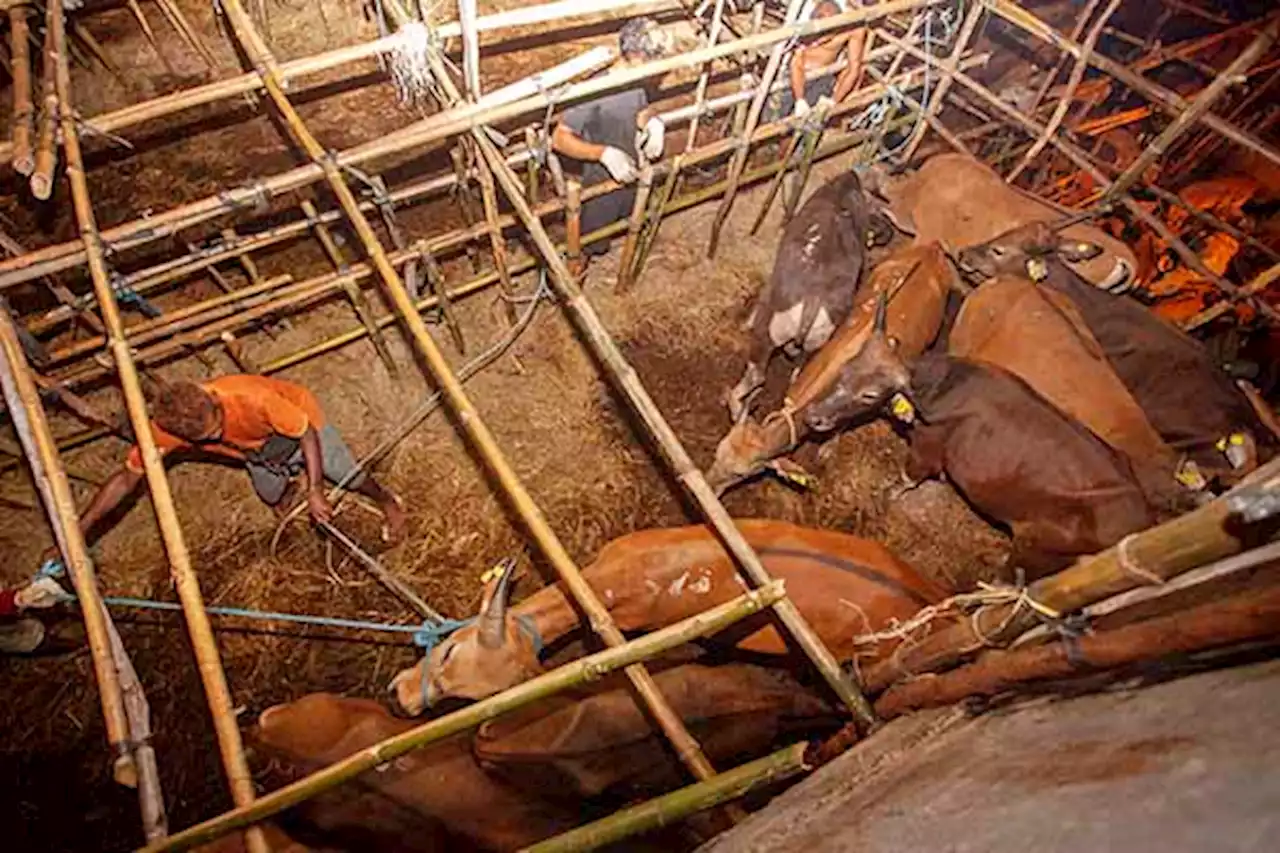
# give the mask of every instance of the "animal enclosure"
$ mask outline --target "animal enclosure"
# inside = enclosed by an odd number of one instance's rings
[[[802,774],[823,756],[792,744],[736,768],[710,760],[647,666],[658,654],[766,609],[808,681],[850,727],[824,748],[866,736],[890,711],[897,681],[949,665],[1143,583],[1156,584],[1265,542],[1275,468],[1264,465],[1238,488],[1027,585],[1007,565],[1009,538],[944,482],[901,491],[904,439],[883,421],[799,442],[782,358],[775,358],[756,404],[813,481],[807,490],[763,476],[721,496],[705,476],[732,421],[722,403],[750,349],[743,326],[804,199],[850,170],[904,180],[939,155],[970,154],[1054,220],[1076,216],[1128,253],[1125,298],[1190,333],[1249,386],[1257,411],[1274,415],[1280,249],[1276,15],[1266,3],[1108,2],[1015,4],[1006,0],[889,0],[818,15],[802,0],[408,4],[399,3],[82,3],[7,3],[9,78],[0,324],[8,423],[0,461],[7,588],[27,580],[56,545],[77,597],[86,654],[6,660],[7,800],[24,849],[191,849],[483,722],[619,669],[682,786],[654,804],[668,821],[711,808],[709,821],[738,820],[737,794]],[[586,657],[400,733],[285,785],[242,738],[259,711],[318,691],[373,696],[479,608],[485,570],[508,558],[521,569],[518,597],[557,581],[587,630]],[[164,468],[148,422],[146,387],[234,372],[286,378],[311,388],[364,463],[408,503],[407,538],[388,547],[364,498],[343,492],[331,533],[312,529],[302,508],[278,520],[223,466]],[[962,602],[925,607],[928,636],[867,667],[839,660],[732,519],[769,518],[874,539]],[[706,523],[739,572],[732,601],[635,637],[583,574],[606,544],[634,531]],[[565,108],[644,85],[666,132],[662,157],[639,161],[629,216],[584,234],[583,205],[623,187],[585,181],[552,139]],[[776,114],[797,44],[866,30],[861,81],[845,98],[807,114]],[[90,550],[76,513],[136,440],[148,490]],[[649,829],[644,805],[628,808],[540,847],[584,850]],[[668,48],[662,57],[620,62],[618,30],[641,14],[654,18]],[[321,622],[255,621],[264,613],[318,616]],[[867,248],[873,265],[912,237],[898,232],[894,246]],[[1232,642],[1271,636],[1237,621],[1232,635]],[[247,850],[278,849],[250,828]],[[808,77],[840,74],[844,56]]]

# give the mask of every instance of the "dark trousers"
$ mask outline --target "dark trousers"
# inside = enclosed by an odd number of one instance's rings
[[[590,199],[583,204],[581,215],[581,230],[584,238],[594,231],[629,217],[634,205],[636,191],[634,186],[627,186],[610,193]],[[585,163],[582,170],[583,187],[588,187],[610,179],[609,173],[602,165],[595,163]],[[585,255],[603,255],[609,251],[609,241],[603,240],[583,247]]]

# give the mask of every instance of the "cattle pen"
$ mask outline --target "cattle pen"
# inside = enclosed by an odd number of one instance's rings
[[[804,449],[818,484],[760,482],[722,497],[703,473],[729,420],[719,402],[747,348],[738,328],[772,261],[772,246],[814,185],[854,168],[906,170],[942,153],[972,156],[1058,217],[1089,222],[1135,248],[1126,295],[1199,340],[1240,375],[1261,421],[1274,428],[1280,383],[1280,99],[1280,16],[1267,2],[924,0],[848,3],[820,16],[808,0],[596,2],[156,2],[176,41],[157,37],[141,3],[6,0],[10,96],[0,219],[0,376],[12,439],[0,439],[6,589],[64,565],[86,654],[8,657],[6,813],[29,824],[15,849],[190,850],[225,839],[255,853],[283,849],[261,823],[381,772],[401,758],[618,671],[681,781],[675,788],[592,809],[523,849],[579,850],[618,845],[702,813],[715,831],[740,824],[774,792],[851,751],[880,749],[889,720],[914,713],[923,739],[939,711],[1155,661],[1272,652],[1277,634],[1275,515],[1280,508],[1280,462],[1272,460],[1152,526],[1036,580],[1005,574],[1009,542],[947,486],[903,495],[896,482],[906,445],[882,423]],[[537,676],[278,782],[244,740],[245,713],[319,691],[367,693],[467,624],[479,594],[475,575],[505,558],[532,582],[557,583],[589,638]],[[339,511],[327,525],[246,509],[246,487],[167,470],[147,409],[152,386],[227,373],[287,377],[310,386],[364,454],[359,463],[389,478],[411,507],[408,542],[381,546],[363,496],[332,490]],[[734,767],[713,759],[656,679],[655,659],[749,619],[767,619],[839,719],[818,737],[759,750]],[[879,539],[954,595],[866,636],[898,650],[867,666],[839,658],[733,519],[762,516]],[[604,544],[639,529],[705,524],[740,574],[730,599],[637,636],[584,571]],[[611,178],[587,184],[553,140],[565,108],[644,86],[667,137],[661,158],[638,157],[629,216],[584,233],[584,205],[627,187]],[[806,114],[775,114],[800,45],[864,30],[863,75],[848,96]],[[77,506],[110,476],[125,445],[136,444],[149,503],[91,548]],[[642,15],[654,20],[669,48],[658,58],[619,60],[618,29]],[[845,56],[799,73],[812,81],[846,69]],[[65,784],[76,790],[64,807],[47,803]],[[483,613],[500,582],[486,577]],[[772,374],[765,396],[787,385]]]

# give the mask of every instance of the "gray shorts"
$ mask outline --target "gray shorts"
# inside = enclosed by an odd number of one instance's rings
[[[253,487],[263,502],[273,506],[279,503],[292,479],[305,471],[305,461],[300,440],[281,436],[272,436],[259,452],[247,459],[246,464]],[[319,432],[324,478],[333,483],[341,482],[356,466],[356,460],[336,428],[326,424]],[[345,485],[350,489],[360,488],[365,479],[365,474],[361,472]]]
[[[768,102],[769,108],[766,112],[766,116],[773,122],[790,116],[795,106],[795,100],[789,81],[782,92],[772,94]],[[836,81],[834,75],[826,75],[807,82],[804,91],[804,97],[811,107],[816,106],[818,100],[824,96],[830,97],[834,93]]]

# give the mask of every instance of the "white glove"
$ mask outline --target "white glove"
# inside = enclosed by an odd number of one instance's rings
[[[804,118],[810,113],[811,107],[805,98],[796,99],[793,110],[793,117],[798,118]]]
[[[39,609],[44,609],[52,607],[60,602],[70,600],[71,596],[52,578],[41,577],[15,593],[14,602],[18,610]]]
[[[637,136],[637,148],[642,151],[646,159],[656,162],[661,156],[664,149],[665,125],[661,119],[655,116],[649,119],[644,128]]]
[[[600,158],[600,162],[607,169],[614,180],[620,183],[628,183],[635,180],[637,176],[636,166],[631,157],[620,149],[610,146],[606,146]]]

